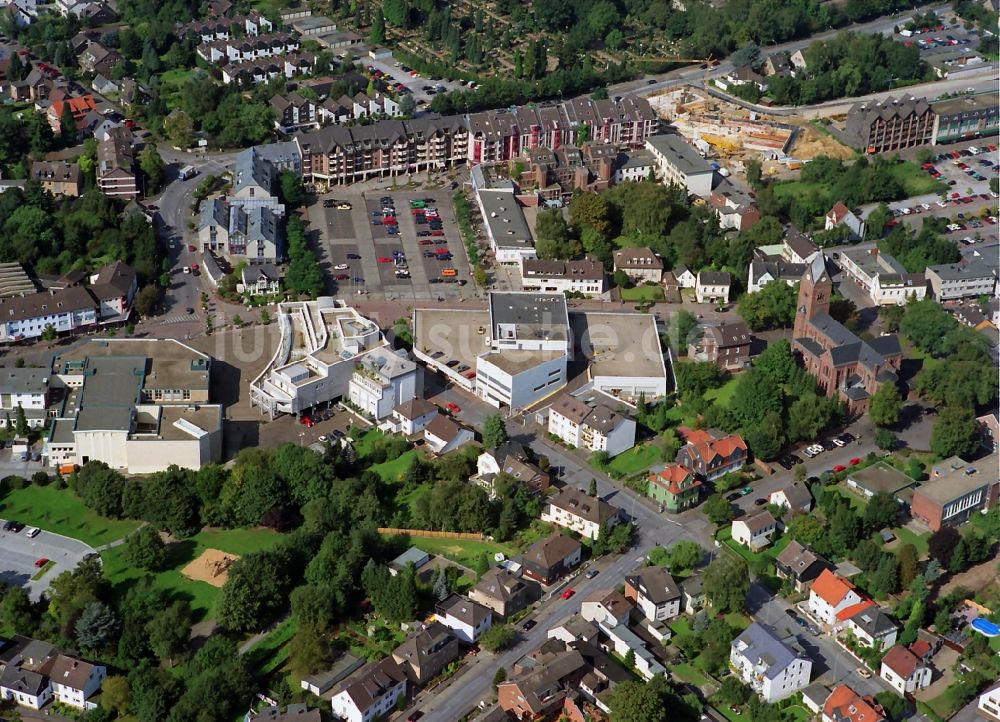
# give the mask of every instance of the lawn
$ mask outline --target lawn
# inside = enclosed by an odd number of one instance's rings
[[[793,198],[800,199],[815,194],[824,194],[828,192],[828,188],[825,184],[814,182],[806,182],[805,181],[781,181],[773,185],[775,195],[780,198]]]
[[[176,68],[160,73],[159,75],[162,85],[180,85],[198,74],[198,69],[188,69]]]
[[[750,562],[766,558],[774,558],[783,551],[786,546],[790,543],[791,538],[787,536],[782,537],[762,551],[756,553],[734,541],[731,537],[731,527],[723,527],[718,533],[716,538],[732,551],[747,561]]]
[[[633,448],[615,457],[609,464],[609,470],[630,476],[646,469],[660,460],[660,451],[654,444],[648,443]]]
[[[400,481],[412,462],[413,459],[418,457],[419,453],[416,449],[412,449],[391,460],[379,464],[371,465],[370,470],[378,474],[384,481],[388,483]]]
[[[102,545],[123,537],[139,526],[138,521],[108,520],[86,507],[74,493],[67,489],[57,489],[53,484],[45,487],[30,485],[25,488],[8,492],[0,501],[0,517],[17,520],[31,526],[77,539],[93,547]]]
[[[241,556],[270,546],[282,536],[276,532],[262,529],[235,529],[231,530],[206,530],[188,539],[172,543],[168,548],[168,569],[152,575],[154,586],[169,593],[172,598],[185,599],[190,603],[197,622],[214,616],[214,604],[219,592],[218,588],[204,582],[189,580],[181,575],[180,570],[209,547]],[[119,546],[102,552],[105,576],[115,588],[116,594],[123,594],[137,580],[144,576],[145,572],[125,562],[123,555],[123,548]]]
[[[735,391],[738,378],[734,377],[721,386],[715,389],[711,389],[705,392],[704,398],[711,401],[717,401],[724,406],[728,406]]]
[[[287,644],[298,629],[298,620],[293,616],[289,616],[272,631],[248,650],[244,658],[254,668],[264,675],[269,674],[280,667],[288,657],[289,650]]]
[[[959,709],[960,705],[958,700],[955,695],[958,691],[956,683],[946,689],[942,694],[926,702],[933,712],[937,714],[942,719],[948,719]]]
[[[916,164],[908,161],[890,166],[890,173],[903,188],[906,197],[930,194],[938,194],[947,190],[947,186],[943,183],[934,179]]]
[[[467,568],[473,569],[479,556],[485,552],[489,558],[492,565],[494,556],[498,552],[502,553],[509,558],[513,553],[513,549],[509,545],[485,541],[419,537],[411,537],[411,543],[426,552],[442,556]]]
[[[918,553],[921,557],[928,555],[928,544],[929,534],[919,535],[904,527],[892,528],[892,533],[898,538],[901,544],[913,544]]]
[[[672,674],[681,680],[699,687],[703,686],[708,684],[709,680],[702,672],[692,665],[688,663],[673,663],[670,668]]]
[[[354,447],[358,457],[362,457],[366,455],[370,452],[375,441],[383,437],[383,432],[376,428],[372,428],[362,434],[354,443]]]
[[[638,286],[631,288],[625,288],[619,289],[623,301],[637,302],[654,301],[662,301],[664,298],[664,292],[662,286]]]

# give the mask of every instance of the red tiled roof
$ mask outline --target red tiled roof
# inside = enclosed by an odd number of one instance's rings
[[[875,606],[874,602],[863,598],[862,601],[846,608],[837,613],[836,617],[838,621],[843,621],[852,617],[870,607]]]
[[[670,464],[658,473],[650,475],[649,481],[658,484],[674,495],[678,495],[683,491],[680,486],[684,480],[693,475],[692,471],[686,467],[680,464]],[[701,485],[700,480],[694,480],[692,484],[687,488],[695,488]]]
[[[840,722],[880,722],[885,719],[867,700],[863,698],[847,685],[843,683],[831,693],[824,706],[824,715]]]
[[[828,213],[827,216],[835,223],[840,223],[850,211],[843,202],[837,202]]]
[[[913,674],[920,662],[919,658],[908,649],[900,645],[896,645],[889,650],[881,662],[887,666],[895,673],[903,679],[909,679]]]
[[[855,590],[855,586],[849,581],[832,572],[828,569],[824,569],[823,571],[813,584],[812,591],[818,596],[832,606],[837,605],[851,591]]]
[[[918,657],[923,658],[931,651],[932,645],[928,642],[924,640],[915,640],[909,647],[910,651]]]

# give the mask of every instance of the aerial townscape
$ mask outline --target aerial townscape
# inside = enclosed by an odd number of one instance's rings
[[[492,0],[481,6],[460,0],[0,0],[0,722],[1000,722],[1000,4],[995,0]]]

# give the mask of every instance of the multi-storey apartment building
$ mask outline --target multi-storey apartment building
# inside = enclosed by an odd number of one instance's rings
[[[548,431],[569,445],[595,452],[602,451],[613,457],[635,446],[635,421],[624,414],[614,410],[601,401],[593,404],[589,404],[568,394],[562,394],[552,404],[549,409]]]
[[[381,421],[390,417],[395,406],[410,401],[418,394],[418,370],[414,362],[385,348],[377,348],[363,357],[356,365],[348,387],[349,400],[366,416],[376,421]]]
[[[962,140],[996,134],[1000,120],[1000,94],[993,92],[987,94],[967,96],[935,103],[931,106],[935,115],[933,129],[933,142],[937,144],[958,142]]]
[[[869,154],[879,153],[924,145],[934,141],[935,113],[925,99],[906,98],[896,99],[890,97],[878,102],[864,101],[853,106],[848,114],[845,134],[851,144]]]
[[[645,148],[653,155],[658,180],[665,183],[674,183],[686,189],[689,194],[707,198],[711,195],[714,176],[714,171],[707,161],[678,134],[662,134],[646,138]]]
[[[968,263],[945,264],[927,267],[925,273],[932,294],[935,299],[942,301],[993,294],[996,287],[997,278],[995,266],[976,260]]]
[[[105,195],[120,198],[137,198],[140,194],[132,142],[133,138],[131,131],[123,127],[110,129],[105,139],[98,144],[96,173],[98,186]]]

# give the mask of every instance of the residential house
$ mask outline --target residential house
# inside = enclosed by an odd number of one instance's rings
[[[930,144],[934,137],[934,111],[924,98],[917,99],[912,97],[900,99],[890,97],[876,101],[867,100],[857,103],[849,110],[844,136],[849,144],[867,154],[875,154]]]
[[[823,685],[817,682],[809,685],[802,690],[802,700],[805,707],[815,715],[819,715],[830,695],[830,690]]]
[[[388,657],[380,661],[367,664],[336,687],[331,699],[333,713],[348,722],[367,722],[384,717],[395,708],[397,701],[407,693],[407,676],[393,657]]]
[[[281,289],[281,274],[273,264],[247,264],[241,272],[241,284],[236,290],[253,296],[266,295],[273,295],[279,293]]]
[[[90,276],[88,290],[98,303],[98,319],[100,323],[127,322],[133,302],[138,291],[138,281],[136,271],[130,266],[119,260],[106,265]]]
[[[60,195],[70,197],[76,197],[80,195],[82,179],[82,174],[78,165],[62,161],[35,161],[31,163],[30,177],[40,182],[43,188],[54,195]]]
[[[39,338],[50,325],[59,334],[75,332],[95,327],[98,322],[98,303],[84,286],[74,286],[57,291],[33,293],[25,296],[0,299],[0,341],[7,342],[21,341]]]
[[[133,147],[133,138],[130,130],[123,127],[110,130],[106,139],[98,144],[96,173],[98,186],[104,194],[116,198],[135,198],[140,195],[138,175]]]
[[[820,556],[797,541],[793,539],[775,558],[777,576],[782,579],[788,579],[793,581],[794,588],[798,592],[806,591],[822,571],[832,569],[832,565]]]
[[[851,279],[864,290],[875,305],[903,305],[912,300],[922,300],[926,296],[927,282],[924,274],[911,274],[892,256],[875,249],[857,252],[843,251],[840,255],[839,263],[846,276]]]
[[[689,194],[707,198],[711,195],[715,172],[707,161],[679,135],[664,134],[648,137],[645,142],[645,147],[652,155],[655,162],[657,180],[664,183],[674,183],[684,188]]]
[[[822,722],[885,722],[884,709],[869,695],[861,696],[846,684],[840,684],[830,694],[823,708],[822,717]]]
[[[523,446],[512,442],[507,442],[494,449],[484,449],[477,460],[477,474],[469,480],[486,488],[492,498],[496,498],[495,481],[501,473],[527,486],[529,490],[536,494],[543,493],[549,486],[551,477],[531,462]]]
[[[300,682],[301,689],[308,691],[317,696],[323,696],[338,683],[363,666],[364,662],[351,654],[345,653],[338,657],[334,663],[328,668],[302,678]]]
[[[607,638],[607,648],[622,657],[628,656],[630,652],[634,655],[636,672],[647,681],[658,675],[666,676],[667,670],[649,648],[649,643],[634,632],[626,624],[617,624],[613,626],[606,623],[600,623],[600,627]]]
[[[741,231],[751,229],[760,219],[760,212],[754,200],[746,190],[738,187],[729,179],[724,179],[712,193],[708,200],[709,206],[716,212],[721,229]]]
[[[35,103],[48,97],[52,86],[52,81],[42,72],[34,66],[23,80],[8,80],[4,87],[6,95],[14,102],[28,102]]]
[[[792,345],[794,350],[801,355],[806,370],[817,378],[818,386],[828,395],[836,394],[846,405],[849,413],[854,415],[866,412],[871,395],[884,383],[897,383],[902,356],[898,338],[894,335],[884,335],[869,341],[862,340],[833,318],[829,313],[832,290],[832,281],[826,269],[824,256],[820,252],[810,264],[800,283]]]
[[[356,365],[348,386],[350,403],[362,416],[377,422],[391,417],[393,408],[416,397],[418,392],[419,373],[416,364],[405,356],[406,350],[397,352],[382,348],[377,348],[364,356]],[[446,444],[452,439],[442,439]]]
[[[689,469],[704,480],[711,481],[730,472],[737,471],[745,466],[748,460],[746,444],[738,434],[725,435],[711,430],[684,430],[685,444],[678,452],[675,462]]]
[[[955,455],[932,466],[928,480],[914,490],[911,502],[911,515],[935,532],[946,526],[956,526],[966,523],[974,514],[995,506],[1000,496],[1000,483],[997,479],[998,456],[996,451],[975,462],[966,462]]]
[[[697,280],[696,275],[685,266],[681,265],[673,269],[673,273],[681,289],[691,289],[695,288]]]
[[[842,225],[848,228],[851,234],[852,239],[857,240],[864,237],[865,223],[856,215],[842,202],[838,201],[825,215],[825,230],[831,230]]]
[[[658,566],[647,566],[625,576],[624,596],[635,603],[636,607],[648,621],[655,623],[670,620],[680,615],[682,600],[682,592],[666,568]]]
[[[89,94],[79,96],[63,98],[52,102],[46,112],[46,118],[53,132],[57,134],[61,133],[61,122],[64,108],[68,107],[72,116],[78,132],[84,131],[87,127],[90,114],[96,112],[96,106],[93,96]]]
[[[533,719],[540,719],[561,709],[566,698],[587,671],[587,665],[581,653],[572,649],[559,653],[542,663],[529,666],[525,671],[498,685],[497,689],[498,705],[509,716],[524,720]]]
[[[728,302],[732,280],[730,274],[726,272],[700,271],[697,275],[695,290],[696,299],[698,303],[709,303],[724,304]]]
[[[5,427],[9,418],[13,426],[18,407],[22,409],[30,428],[41,428],[48,423],[47,413],[50,397],[48,380],[49,374],[45,369],[5,367],[0,369],[0,426]]]
[[[276,111],[275,128],[284,134],[315,129],[320,127],[320,116],[319,105],[313,100],[306,98],[295,92],[286,95],[277,95],[271,98],[270,105]]]
[[[765,77],[754,70],[748,64],[735,69],[723,77],[716,80],[716,84],[723,89],[726,90],[733,86],[737,86],[752,85],[762,92],[765,92],[767,88],[767,81]]]
[[[769,283],[774,281],[783,282],[792,287],[798,283],[806,269],[805,264],[791,263],[779,259],[774,261],[764,260],[755,260],[751,261],[748,272],[747,293],[756,293]]]
[[[651,153],[643,149],[627,153],[620,153],[616,159],[613,180],[616,185],[626,182],[640,182],[649,178],[651,173],[655,173],[655,161]]]
[[[274,198],[261,199],[215,198],[204,203],[197,227],[199,242],[203,251],[217,253],[228,257],[232,260],[246,260],[256,264],[272,264],[281,261],[285,254],[282,220],[284,209]]]
[[[40,668],[51,682],[54,701],[79,709],[88,710],[97,706],[90,700],[100,689],[103,681],[106,677],[106,666],[91,663],[59,653]]]
[[[868,500],[879,494],[887,494],[894,497],[900,502],[908,505],[913,493],[913,488],[918,484],[912,478],[881,461],[863,469],[850,471],[846,481],[846,487]]]
[[[444,415],[438,414],[424,427],[424,438],[427,445],[435,454],[442,455],[449,453],[474,440],[474,433],[469,429],[457,423]]]
[[[581,604],[580,614],[586,621],[598,624],[605,624],[610,626],[619,625],[627,625],[631,618],[633,606],[624,595],[615,590],[599,590]]]
[[[894,645],[883,658],[880,669],[879,676],[888,683],[901,696],[910,697],[918,691],[930,685],[932,678],[932,669],[928,665],[909,649],[902,645]]]
[[[784,507],[794,512],[798,512],[807,513],[811,510],[813,502],[812,497],[808,488],[803,482],[794,482],[784,487],[771,493],[768,498],[769,503]]]
[[[597,540],[602,528],[610,529],[623,519],[622,510],[596,497],[592,497],[573,487],[567,485],[555,496],[549,498],[541,514],[541,521],[552,523],[575,532],[592,540]]]
[[[808,686],[811,674],[812,660],[801,648],[794,636],[781,640],[772,629],[755,622],[731,642],[730,664],[736,671],[740,679],[757,692],[765,703],[773,703],[789,697]]]
[[[283,712],[280,706],[267,707],[258,712],[251,710],[244,716],[243,722],[322,722],[322,712],[318,709],[309,709],[305,703],[294,703],[288,705]]]
[[[392,417],[392,430],[408,436],[422,432],[429,422],[438,415],[439,411],[438,407],[425,399],[417,397],[400,404],[393,408]]]
[[[679,585],[683,601],[682,608],[685,614],[695,614],[705,607],[706,597],[702,584],[701,573],[696,570],[690,575],[682,580]]]
[[[974,298],[984,295],[994,295],[997,281],[996,266],[981,260],[970,260],[966,262],[931,266],[926,267],[925,273],[931,295],[939,301],[943,301],[964,298]]]
[[[505,619],[526,608],[540,596],[540,589],[537,582],[531,579],[525,579],[504,567],[493,567],[481,576],[479,581],[468,593],[470,599],[490,609],[500,618]]]
[[[672,513],[676,513],[696,505],[699,500],[701,481],[697,479],[691,470],[680,464],[669,464],[659,471],[649,475],[648,480],[647,493],[653,500],[662,505],[665,510]]]
[[[986,718],[1000,722],[1000,683],[990,688],[979,697],[977,708]]]
[[[824,569],[812,584],[808,601],[808,608],[811,614],[822,623],[833,628],[865,608],[873,606],[872,602],[858,592],[851,582],[828,569]]]
[[[20,705],[35,709],[39,709],[52,700],[85,711],[96,707],[92,699],[99,691],[106,674],[106,668],[59,652],[52,644],[13,634],[12,639],[0,641],[0,700],[11,700]]]
[[[795,68],[790,59],[790,54],[786,51],[768,54],[765,59],[762,68],[763,73],[767,76],[779,75],[780,76],[789,75],[793,73]]]
[[[633,447],[635,442],[635,421],[629,417],[600,401],[592,405],[566,394],[560,394],[549,408],[548,432],[555,435],[566,444],[594,452],[606,452],[609,457],[613,457]]]
[[[0,673],[0,699],[12,701],[19,705],[35,709],[40,709],[52,699],[52,689],[48,679],[43,675],[20,667],[16,665],[5,665]]]
[[[446,666],[457,659],[459,653],[457,640],[446,626],[438,622],[434,622],[410,637],[392,652],[391,657],[403,672],[410,683],[415,686],[423,685],[439,674]]]
[[[663,262],[650,248],[629,247],[614,251],[614,271],[623,271],[635,284],[654,283],[660,283],[663,272]]]
[[[778,529],[780,523],[765,509],[734,520],[731,525],[731,536],[733,540],[753,551],[759,551],[772,543],[772,537]]]
[[[582,548],[579,542],[559,532],[555,532],[549,536],[535,543],[525,551],[521,558],[524,576],[545,585],[552,584],[579,564],[581,560]]]
[[[579,641],[596,644],[600,631],[597,625],[587,619],[578,611],[561,618],[547,633],[547,639],[557,639],[569,645]]]
[[[876,606],[872,605],[860,610],[845,621],[844,629],[853,634],[861,645],[878,650],[888,649],[895,643],[899,628],[895,620],[885,612]]]
[[[452,631],[453,635],[463,642],[470,644],[476,642],[481,634],[492,626],[492,611],[488,608],[462,596],[453,594],[435,606],[437,620]]]
[[[591,298],[600,298],[607,290],[603,264],[590,260],[559,261],[521,258],[522,291],[533,291],[567,293],[575,293]]]
[[[782,241],[782,259],[788,263],[805,265],[810,264],[821,253],[820,248],[805,235],[793,226],[789,225]]]
[[[688,340],[688,357],[698,362],[712,362],[728,370],[742,370],[750,365],[751,332],[742,321],[726,321],[717,323],[701,324],[693,332],[698,335]]]
[[[104,46],[98,42],[91,42],[79,57],[78,62],[80,66],[85,72],[99,74],[107,77],[111,76],[115,67],[124,61],[124,57],[117,52]]]

